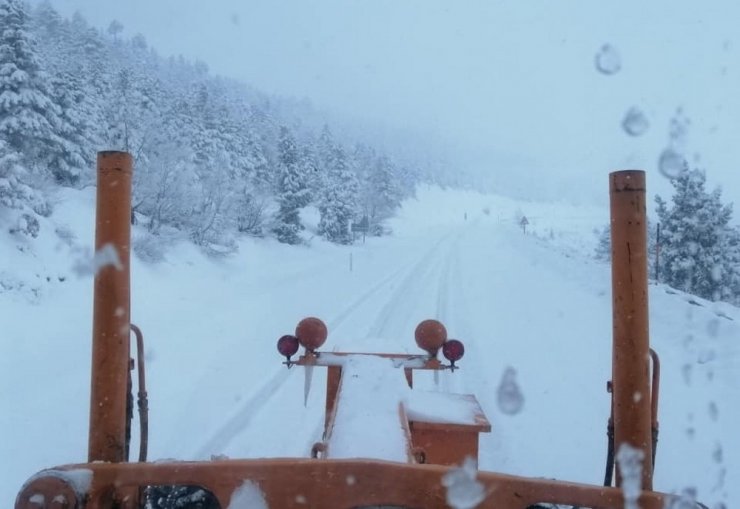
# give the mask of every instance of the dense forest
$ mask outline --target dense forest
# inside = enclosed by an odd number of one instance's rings
[[[303,243],[300,209],[312,205],[320,212],[319,234],[335,243],[351,243],[350,224],[367,217],[371,234],[380,235],[388,231],[385,222],[420,181],[433,179],[423,166],[396,162],[393,156],[362,140],[338,140],[329,124],[317,123],[310,106],[300,101],[270,96],[239,82],[210,74],[206,64],[181,57],[161,58],[140,34],[128,39],[121,37],[124,27],[114,19],[105,32],[90,26],[80,14],[66,20],[46,1],[32,8],[21,0],[0,0],[0,151],[0,216],[9,230],[33,236],[38,233],[38,217],[52,214],[51,197],[59,186],[82,188],[94,184],[95,153],[101,149],[130,151],[135,159],[133,221],[146,229],[150,244],[163,237],[182,234],[207,249],[225,253],[235,248],[237,235],[273,236],[283,243]],[[137,246],[146,255],[147,242]]]

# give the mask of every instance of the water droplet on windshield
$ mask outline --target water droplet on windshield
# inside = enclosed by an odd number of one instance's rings
[[[624,130],[628,135],[637,137],[642,135],[649,129],[649,122],[643,111],[636,107],[632,107],[627,112],[622,122],[622,126]]]
[[[716,443],[714,449],[712,453],[712,457],[715,462],[719,464],[723,463],[723,449],[721,445],[722,444]]]
[[[606,75],[612,75],[618,72],[621,68],[621,58],[615,48],[609,44],[605,44],[600,49],[595,58],[595,65],[598,71]]]
[[[705,364],[712,361],[716,359],[716,353],[712,348],[702,349],[699,353],[697,361],[700,364]]]
[[[500,411],[505,414],[514,415],[520,412],[524,403],[524,397],[516,381],[516,372],[512,367],[507,367],[503,375],[502,380],[498,388],[497,395],[497,400]]]
[[[686,169],[687,165],[684,157],[672,148],[667,148],[661,153],[658,164],[659,168],[662,175],[670,179],[677,179]]]

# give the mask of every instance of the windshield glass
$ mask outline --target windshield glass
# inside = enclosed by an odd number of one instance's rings
[[[124,459],[357,458],[450,466],[462,483],[434,483],[445,503],[471,508],[489,496],[475,469],[534,478],[649,488],[719,508],[740,505],[740,462],[730,451],[738,451],[740,348],[740,230],[731,204],[740,200],[740,94],[740,7],[728,0],[708,5],[687,1],[626,2],[467,1],[224,1],[0,0],[0,324],[0,381],[2,406],[0,456],[13,459],[0,476],[0,499],[7,505],[31,474],[51,465]],[[223,495],[201,478],[149,484],[149,505],[170,495],[223,502]],[[389,500],[357,500],[355,505],[415,505],[388,486]],[[642,445],[624,439],[622,422],[641,421]],[[638,380],[618,375],[625,350]],[[620,316],[631,324],[626,347],[619,347]],[[310,493],[299,492],[294,502],[311,505]],[[636,196],[616,207],[623,190]],[[259,482],[241,478],[258,495]]]

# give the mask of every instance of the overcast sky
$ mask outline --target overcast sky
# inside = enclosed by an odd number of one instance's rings
[[[517,183],[566,189],[583,186],[585,194],[604,193],[607,171],[628,167],[647,169],[650,190],[666,192],[667,184],[657,171],[657,159],[668,140],[668,122],[679,106],[691,120],[687,145],[688,156],[699,153],[711,185],[722,184],[727,197],[740,203],[740,71],[739,1],[703,2],[684,0],[619,1],[371,0],[259,0],[55,0],[51,2],[66,16],[78,10],[94,25],[105,28],[113,18],[123,22],[125,36],[140,32],[161,55],[180,54],[205,61],[213,72],[241,79],[267,92],[309,98],[318,107],[424,133],[433,132],[459,149],[461,166]],[[639,138],[625,135],[619,124],[631,106],[642,108],[651,123],[648,132]],[[621,56],[621,71],[608,76],[596,71],[593,57],[606,42],[614,46]]]

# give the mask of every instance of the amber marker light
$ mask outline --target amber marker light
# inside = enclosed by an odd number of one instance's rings
[[[328,333],[327,327],[322,320],[314,317],[309,317],[301,320],[296,328],[295,334],[301,344],[307,351],[312,352],[321,347],[327,339]]]
[[[441,322],[431,319],[420,322],[415,331],[415,339],[418,346],[429,353],[431,356],[435,357],[440,349],[447,339],[447,332],[445,327]]]

